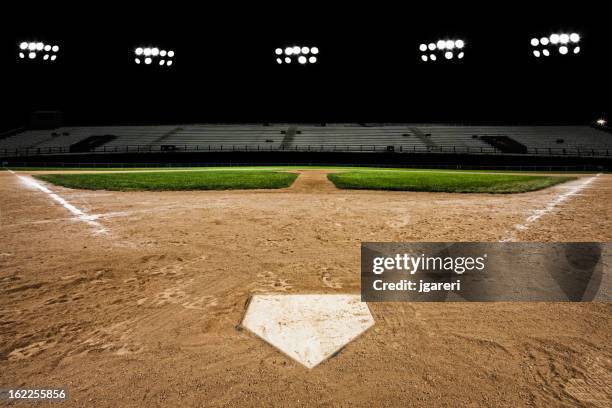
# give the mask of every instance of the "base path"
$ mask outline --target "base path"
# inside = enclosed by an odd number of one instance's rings
[[[329,170],[304,170],[292,172],[300,175],[293,184],[287,189],[296,192],[333,192],[338,190],[332,182],[327,179],[327,174],[341,172],[342,170],[337,171]]]

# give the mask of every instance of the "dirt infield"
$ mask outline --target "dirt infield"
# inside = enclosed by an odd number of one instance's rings
[[[609,407],[612,403],[612,304],[598,303],[370,303],[376,325],[334,357],[310,371],[238,327],[250,294],[268,292],[297,293],[359,293],[360,241],[612,241],[612,175],[579,175],[581,179],[537,192],[509,195],[390,192],[337,190],[327,179],[324,169],[303,172],[291,188],[280,190],[175,192],[124,192],[84,191],[45,186],[85,214],[79,218],[44,192],[25,184],[19,173],[0,172],[0,387],[68,387],[71,399],[62,406],[457,406],[460,400],[467,406],[580,406]],[[563,194],[587,181],[575,194]]]

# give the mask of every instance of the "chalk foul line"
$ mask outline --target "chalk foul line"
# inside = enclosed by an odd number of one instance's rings
[[[35,180],[31,177],[18,175],[11,170],[7,170],[14,175],[26,186],[40,191],[48,195],[53,200],[58,203],[70,212],[74,216],[73,218],[79,221],[86,223],[94,228],[94,235],[108,234],[108,230],[103,225],[95,220],[99,217],[95,215],[90,215],[70,203],[63,198]]]
[[[514,227],[514,231],[504,238],[499,241],[501,242],[507,242],[515,240],[516,236],[515,235],[517,231],[522,231],[526,230],[534,223],[544,216],[554,211],[557,207],[565,202],[573,196],[577,195],[595,181],[602,174],[600,173],[596,175],[579,181],[573,185],[567,188],[565,192],[557,195],[543,207],[533,210],[531,213],[522,224],[516,224]]]

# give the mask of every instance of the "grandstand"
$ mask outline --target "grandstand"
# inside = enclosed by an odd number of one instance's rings
[[[609,157],[612,152],[612,135],[597,128],[586,126],[478,126],[415,124],[347,124],[293,125],[284,124],[222,125],[192,125],[71,127],[64,127],[48,130],[26,130],[8,135],[0,140],[0,156],[5,158],[80,153],[124,153],[174,151],[180,152],[233,151],[290,151],[345,152],[441,153],[554,156],[587,157]]]

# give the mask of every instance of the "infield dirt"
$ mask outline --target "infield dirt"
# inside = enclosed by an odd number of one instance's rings
[[[292,187],[281,190],[165,192],[117,192],[72,190],[54,186],[46,186],[104,226],[107,232],[95,235],[91,225],[81,222],[42,192],[27,187],[15,174],[0,171],[0,387],[68,387],[71,397],[63,406],[457,406],[460,400],[467,406],[515,407],[522,406],[583,406],[608,407],[612,404],[612,304],[606,303],[369,303],[376,325],[333,357],[310,371],[238,326],[250,295],[257,293],[359,293],[360,241],[498,241],[510,236],[517,241],[610,241],[612,237],[612,175],[602,175],[521,231],[515,228],[537,210],[544,208],[567,189],[594,175],[579,175],[581,179],[537,192],[509,195],[394,192],[337,190],[327,179],[325,170],[303,171]]]

